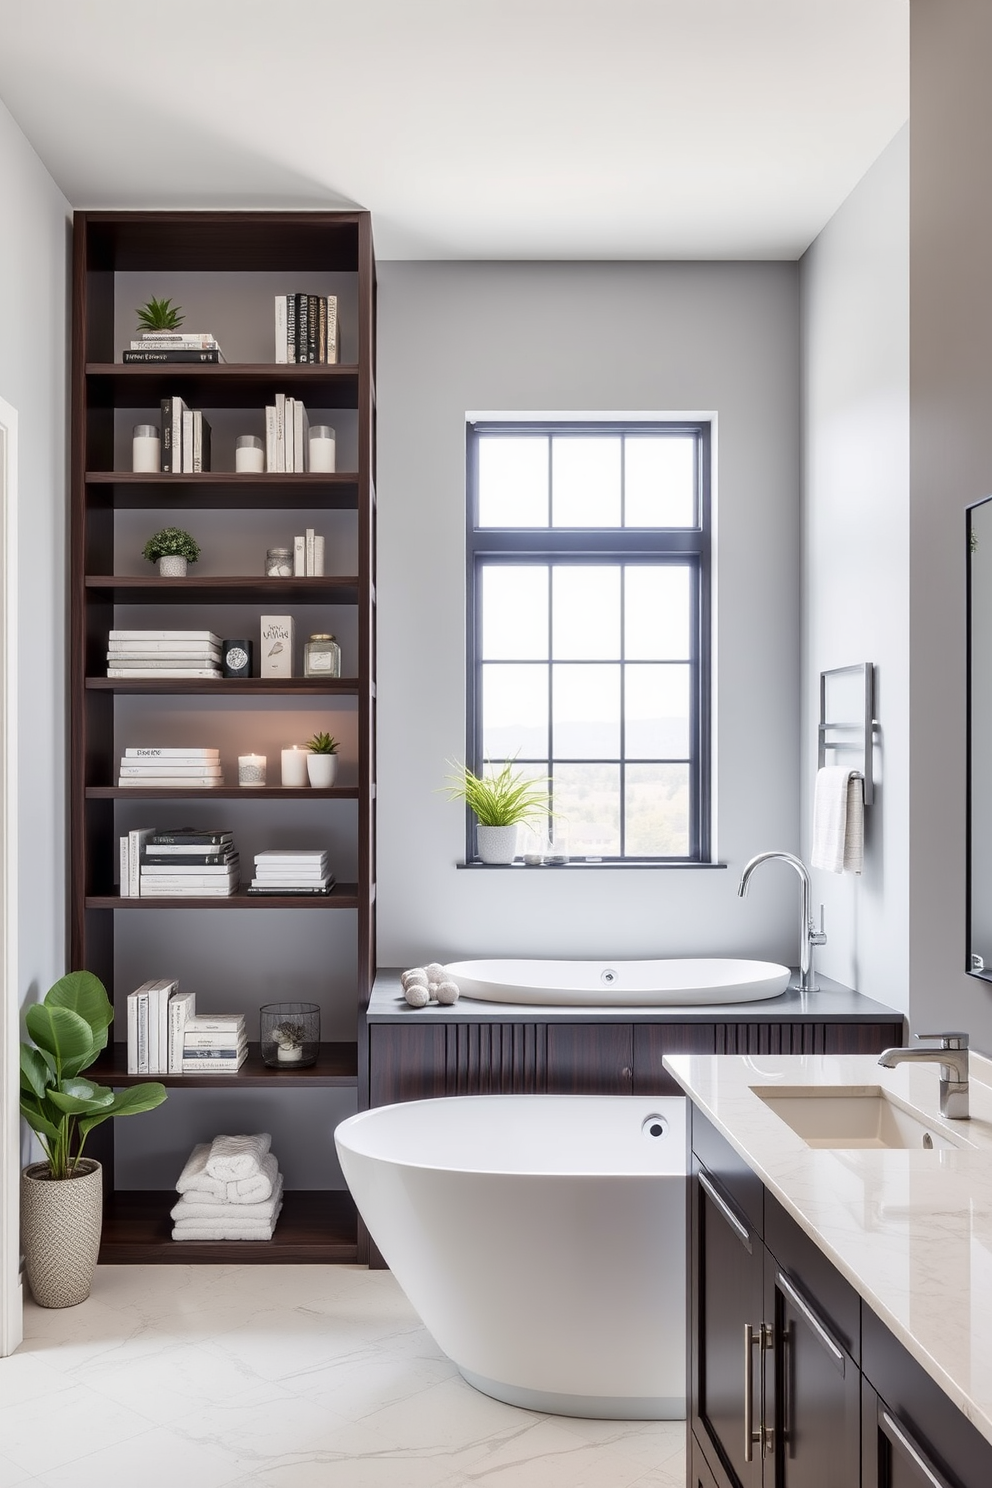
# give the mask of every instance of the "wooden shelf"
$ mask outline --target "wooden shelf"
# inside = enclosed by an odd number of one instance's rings
[[[307,1068],[292,1070],[264,1065],[258,1043],[250,1043],[248,1057],[238,1073],[193,1075],[175,1074],[128,1074],[126,1044],[116,1043],[107,1048],[86,1074],[97,1082],[120,1087],[127,1087],[153,1080],[172,1088],[270,1088],[276,1085],[316,1087],[354,1087],[357,1083],[357,1044],[349,1042],[321,1043],[317,1063]]]
[[[135,365],[87,362],[85,368],[90,407],[147,408],[159,403],[162,398],[179,396],[199,408],[244,408],[255,404],[260,408],[272,401],[278,391],[305,400],[313,408],[354,408],[358,406],[359,374],[358,366],[317,364],[231,364],[209,365],[169,364]]]
[[[217,604],[282,602],[300,604],[357,604],[359,592],[358,576],[340,576],[269,578],[262,576],[230,576],[171,578],[138,576],[93,575],[85,578],[85,587],[99,595],[104,594],[116,603],[196,603]]]
[[[89,471],[84,477],[91,505],[96,509],[156,509],[164,507],[184,509],[267,509],[274,506],[327,510],[357,510],[359,503],[359,481],[356,473],[326,474],[269,472],[260,474],[225,472],[179,475],[159,473],[143,475],[120,471]]]
[[[277,786],[253,787],[227,786],[213,787],[208,790],[176,787],[150,789],[110,786],[89,786],[85,788],[85,799],[157,800],[200,800],[204,798],[235,800],[304,800],[308,799],[357,800],[361,794],[357,786],[335,787],[324,789],[309,787],[294,788]]]
[[[105,1208],[99,1262],[105,1264],[154,1263],[197,1264],[241,1264],[354,1263],[358,1260],[356,1207],[348,1191],[287,1191],[272,1241],[173,1241],[170,1212],[179,1196],[170,1190],[146,1191],[118,1190],[109,1196]]]
[[[86,677],[85,687],[90,690],[124,694],[198,695],[301,696],[324,695],[359,696],[360,685],[357,678],[326,679],[316,678],[267,679],[263,678],[227,679],[121,679],[101,677]]]
[[[121,897],[115,894],[85,896],[86,909],[164,910],[187,909],[231,910],[236,909],[302,909],[327,911],[357,908],[359,903],[357,883],[337,883],[329,895],[251,895],[241,893],[225,896],[162,898]]]

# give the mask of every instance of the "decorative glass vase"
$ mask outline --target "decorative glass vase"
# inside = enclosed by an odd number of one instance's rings
[[[320,1038],[320,1010],[318,1004],[297,1002],[264,1005],[260,1010],[260,1043],[262,1060],[267,1066],[292,1071],[314,1065],[318,1057]]]

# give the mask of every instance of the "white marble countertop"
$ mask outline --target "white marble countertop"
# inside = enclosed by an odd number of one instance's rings
[[[875,1056],[668,1056],[663,1063],[694,1103],[975,1427],[992,1443],[992,1060],[971,1054],[971,1121],[948,1122],[939,1118],[937,1065],[880,1067]],[[974,1144],[962,1150],[811,1149],[755,1092],[756,1088],[803,1085],[882,1087],[900,1103],[921,1111],[931,1129]]]

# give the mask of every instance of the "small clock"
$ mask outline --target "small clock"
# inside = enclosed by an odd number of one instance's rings
[[[252,641],[246,638],[231,638],[222,640],[222,673],[224,678],[233,679],[250,677],[252,664]]]

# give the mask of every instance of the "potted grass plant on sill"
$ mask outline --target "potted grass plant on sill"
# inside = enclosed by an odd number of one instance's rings
[[[137,1114],[160,1105],[166,1098],[165,1086],[155,1081],[116,1091],[82,1076],[106,1046],[113,1010],[101,980],[88,971],[77,971],[65,975],[50,988],[43,1001],[28,1008],[25,1020],[30,1042],[20,1043],[20,1111],[45,1151],[45,1160],[28,1165],[21,1174],[22,1239],[29,1287],[40,1306],[57,1308],[75,1305],[88,1297],[99,1250],[102,1220],[102,1171],[100,1163],[82,1156],[88,1133],[109,1118]]]
[[[549,815],[547,781],[530,778],[510,759],[498,766],[486,761],[482,775],[477,775],[466,765],[450,762],[455,773],[447,777],[449,784],[445,788],[450,799],[464,801],[475,815],[478,856],[484,864],[511,864],[517,855],[518,827]]]

